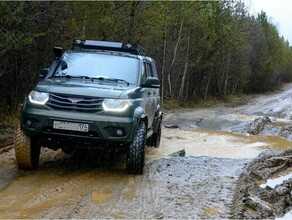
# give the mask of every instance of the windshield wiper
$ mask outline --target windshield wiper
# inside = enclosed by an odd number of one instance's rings
[[[97,77],[92,77],[80,75],[61,75],[59,76],[54,76],[54,78],[75,78],[88,79],[92,81],[93,82],[95,80],[99,80],[103,81],[103,80],[107,81],[122,82],[126,83],[128,87],[130,83],[128,81],[121,79],[113,78]]]
[[[61,77],[70,78],[76,78],[87,79],[91,79],[92,81],[92,78],[88,76],[78,75],[62,75],[60,76],[54,76],[54,78],[63,78]]]
[[[92,78],[92,82],[93,81],[96,79],[100,80],[104,80],[118,82],[123,82],[127,84],[128,87],[130,83],[127,81],[122,79],[112,78],[97,77],[96,78]]]

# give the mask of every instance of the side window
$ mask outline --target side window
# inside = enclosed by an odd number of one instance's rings
[[[142,72],[141,79],[141,83],[142,85],[145,81],[147,77],[153,77],[153,72],[151,66],[151,64],[146,62],[143,63]]]
[[[149,63],[145,63],[146,65],[146,67],[147,71],[146,69],[147,73],[147,77],[153,77],[153,72],[151,66],[151,64]]]
[[[145,81],[147,77],[147,72],[146,63],[143,63],[142,70],[141,80],[141,84],[143,84]]]

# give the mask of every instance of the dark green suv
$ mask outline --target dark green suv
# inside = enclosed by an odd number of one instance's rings
[[[144,50],[138,45],[99,41],[85,40],[74,40],[72,49],[63,53],[62,48],[54,47],[55,58],[50,68],[42,70],[40,76],[43,80],[38,83],[25,100],[21,112],[20,126],[17,130],[15,144],[15,152],[17,164],[20,169],[30,169],[38,167],[40,148],[45,147],[55,150],[60,148],[66,153],[71,153],[79,149],[88,149],[105,151],[120,150],[125,151],[127,156],[126,163],[128,174],[139,174],[143,172],[146,141],[148,146],[159,147],[161,132],[162,113],[160,103],[159,89],[160,85],[154,60],[146,56]]]

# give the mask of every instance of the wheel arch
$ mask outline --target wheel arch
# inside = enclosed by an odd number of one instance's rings
[[[146,114],[144,109],[140,107],[139,107],[135,109],[134,116],[134,121],[135,121],[132,132],[132,140],[138,127],[141,122],[144,122],[146,127],[146,131],[148,127],[148,116]]]

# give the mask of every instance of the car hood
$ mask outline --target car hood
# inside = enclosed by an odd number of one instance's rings
[[[93,82],[88,79],[70,79],[64,78],[58,79],[54,79],[45,79],[38,83],[34,90],[44,92],[50,93],[65,94],[83,96],[97,97],[112,98],[118,98],[126,91],[135,88],[132,84],[128,85],[123,82],[99,81],[97,80]]]

